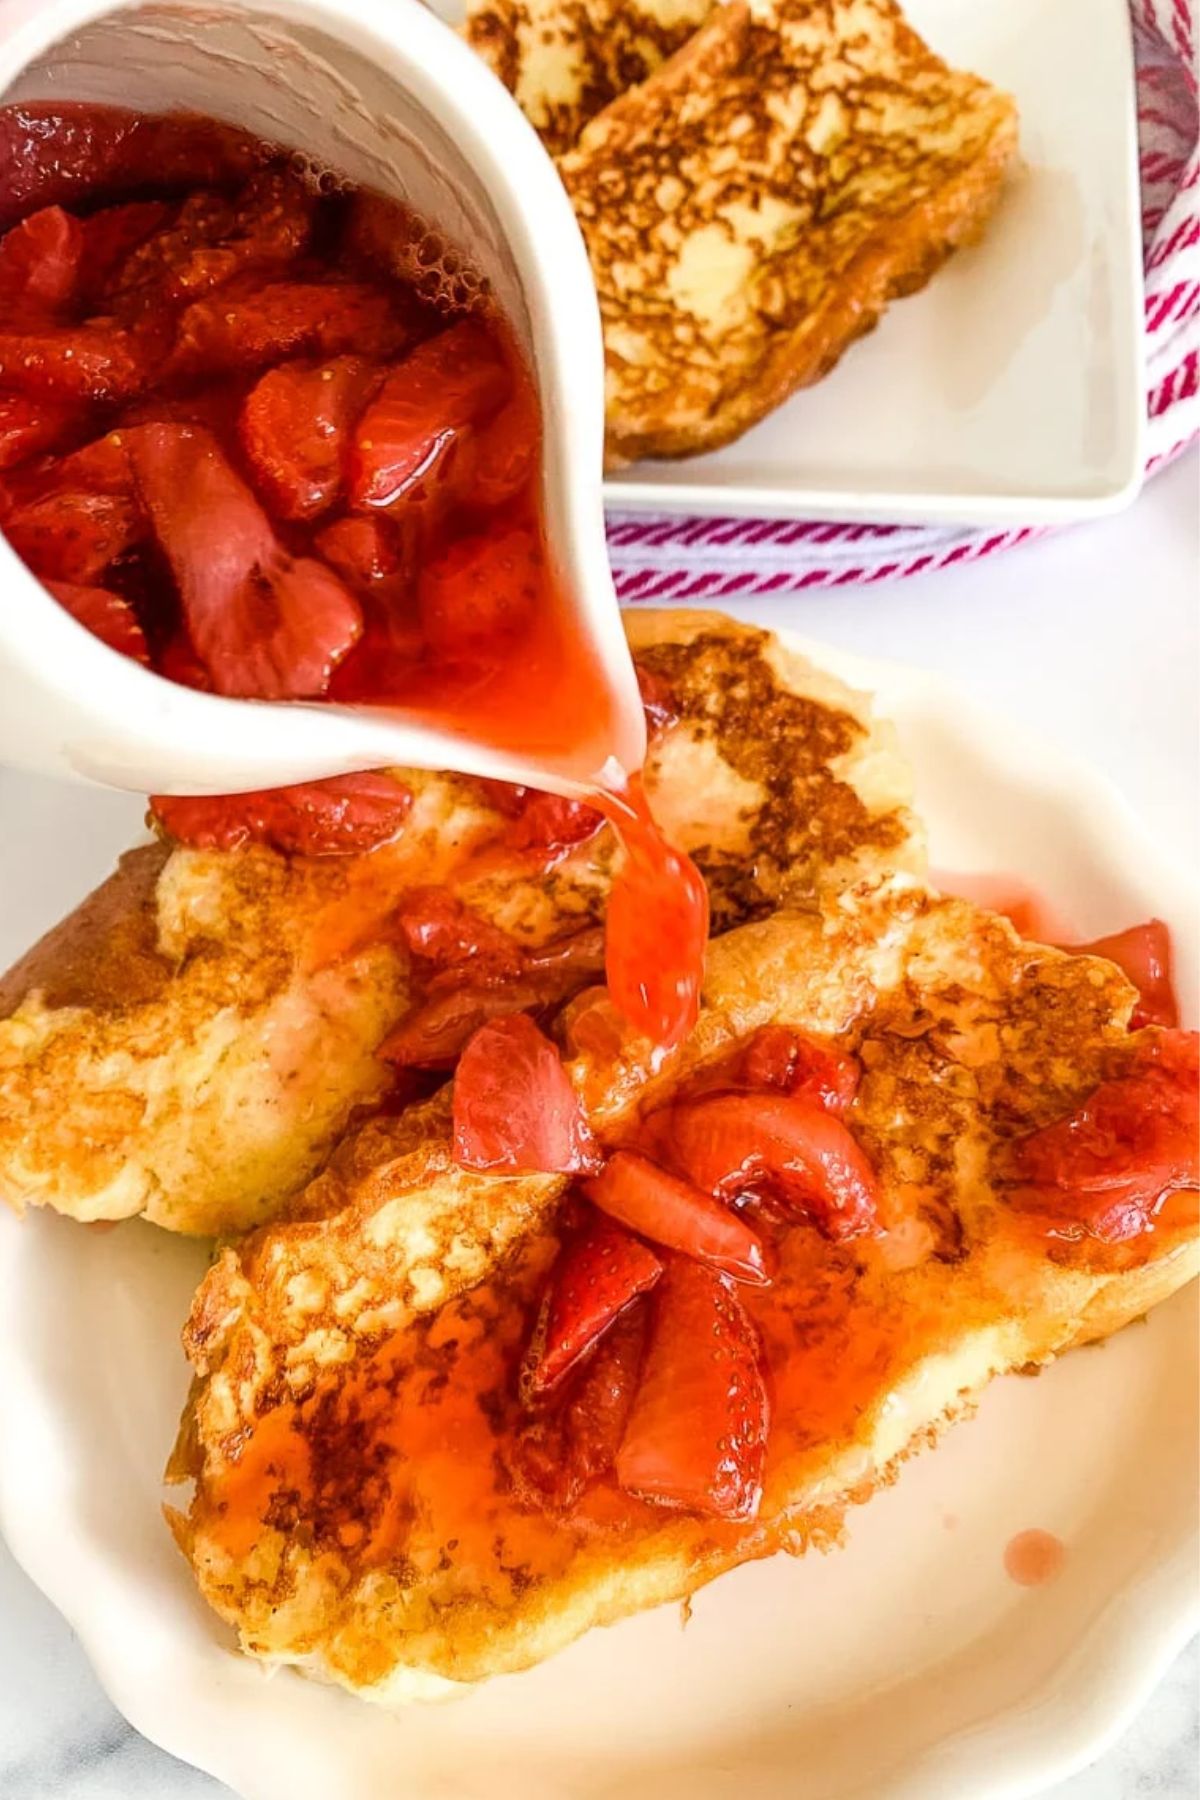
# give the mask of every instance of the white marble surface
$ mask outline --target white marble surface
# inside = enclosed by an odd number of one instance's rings
[[[895,585],[741,606],[743,616],[762,616],[858,651],[923,663],[954,676],[962,686],[1083,754],[1111,775],[1156,833],[1173,841],[1194,867],[1200,860],[1200,771],[1196,756],[1197,672],[1200,667],[1200,510],[1197,505],[1197,457],[1193,455],[1161,476],[1131,512],[983,564]],[[149,1744],[124,1724],[99,1689],[73,1636],[0,1547],[0,1800],[196,1800],[228,1791]],[[1170,1671],[1136,1721],[1096,1764],[1048,1791],[1048,1800],[1194,1800],[1200,1795],[1197,1645],[1193,1644]]]

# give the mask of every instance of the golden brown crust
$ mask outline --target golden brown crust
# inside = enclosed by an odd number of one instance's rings
[[[510,91],[552,154],[561,152],[573,145],[587,121],[621,93],[647,77],[684,43],[712,7],[713,0],[469,0],[464,35]]]
[[[784,1240],[771,1288],[743,1291],[764,1343],[774,1411],[762,1513],[754,1524],[736,1525],[655,1511],[602,1480],[556,1513],[532,1502],[514,1471],[511,1446],[521,1427],[516,1373],[557,1238],[561,1179],[471,1177],[450,1164],[445,1101],[365,1128],[345,1145],[306,1203],[221,1258],[199,1289],[184,1342],[199,1377],[175,1465],[198,1483],[189,1515],[172,1523],[206,1596],[254,1654],[288,1660],[377,1698],[395,1695],[406,1671],[468,1681],[535,1663],[593,1625],[690,1592],[733,1564],[830,1535],[845,1504],[862,1497],[1000,1370],[1024,1367],[1114,1329],[1178,1287],[1197,1267],[1196,1243],[1184,1224],[1159,1230],[1139,1267],[1111,1273],[1099,1247],[1055,1245],[1009,1207],[998,1176],[1006,1143],[1069,1110],[1136,1042],[1126,1029],[1134,992],[1113,965],[1022,942],[1006,921],[898,878],[735,930],[711,945],[702,1016],[692,1039],[654,1074],[644,1045],[628,1040],[614,1059],[576,1058],[569,1070],[604,1141],[621,1142],[639,1113],[757,1026],[775,1020],[833,1036],[859,1056],[865,1073],[849,1122],[877,1168],[886,1237],[836,1244],[803,1229]]]
[[[607,456],[613,468],[640,458],[685,456],[727,444],[799,388],[827,373],[852,341],[873,326],[891,299],[918,289],[954,248],[980,234],[1016,153],[1016,114],[1012,102],[972,76],[950,70],[912,32],[890,0],[733,0],[715,10],[669,62],[594,118],[559,165],[587,241],[600,299],[608,363]]]
[[[123,854],[115,873],[33,946],[0,980],[0,1021],[9,1017],[29,992],[39,990],[48,1009],[81,1007],[107,1013],[132,1008],[158,997],[171,977],[172,965],[159,949],[154,928],[153,901],[157,883],[171,851],[163,844],[148,844]]]

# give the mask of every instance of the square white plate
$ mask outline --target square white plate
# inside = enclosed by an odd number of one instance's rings
[[[1128,0],[906,0],[906,16],[938,54],[1015,95],[1020,113],[1023,163],[981,244],[956,254],[923,292],[893,304],[874,333],[852,348],[828,378],[792,399],[730,447],[692,460],[639,464],[606,483],[609,506],[625,510],[909,521],[1056,523],[1118,509],[1135,497],[1143,472],[1143,314],[1135,94]],[[443,17],[460,18],[462,0],[434,0]]]

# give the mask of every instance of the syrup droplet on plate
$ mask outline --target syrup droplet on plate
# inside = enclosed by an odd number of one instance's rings
[[[1052,1533],[1033,1527],[1016,1534],[1007,1544],[1004,1554],[1004,1566],[1009,1578],[1020,1586],[1031,1587],[1044,1585],[1054,1579],[1062,1569],[1066,1556],[1066,1549],[1062,1541]]]

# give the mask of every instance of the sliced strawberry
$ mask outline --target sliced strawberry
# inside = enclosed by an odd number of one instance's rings
[[[147,237],[126,257],[116,289],[123,303],[139,309],[191,301],[248,270],[279,271],[308,245],[316,196],[294,176],[278,169],[264,169],[255,174],[235,198],[203,191],[189,195],[171,221]]]
[[[448,471],[446,466],[465,429],[488,418],[504,402],[513,378],[495,340],[480,323],[468,319],[419,346],[388,376],[358,425],[351,458],[350,491],[352,504],[361,507],[385,507],[426,497]]]
[[[509,643],[527,629],[542,596],[542,558],[533,532],[519,528],[477,534],[460,540],[421,569],[418,592],[422,624],[429,646],[441,657],[466,656]]]
[[[65,609],[81,624],[111,648],[147,666],[151,663],[146,639],[132,606],[124,597],[104,588],[59,582],[47,582],[48,589]]]
[[[737,1280],[761,1286],[768,1282],[761,1244],[751,1228],[731,1209],[633,1151],[616,1151],[598,1176],[587,1184],[586,1192],[593,1203],[620,1223],[666,1247],[713,1265]]]
[[[626,1491],[657,1504],[731,1520],[754,1518],[760,1504],[769,1425],[769,1409],[757,1332],[732,1287],[716,1271],[684,1258],[671,1259],[655,1293],[651,1334],[638,1389],[616,1461],[617,1480]]]
[[[71,305],[78,289],[85,234],[79,220],[56,205],[31,214],[0,239],[0,306],[32,313],[54,314]]]
[[[517,1014],[483,1025],[468,1042],[459,1061],[453,1089],[453,1155],[459,1166],[502,1174],[579,1174],[598,1167],[597,1153],[583,1111],[555,1047],[525,1014]]]
[[[393,699],[410,683],[423,655],[425,646],[416,604],[416,572],[420,549],[416,536],[382,514],[342,517],[323,529],[316,538],[316,548],[363,602],[364,629],[358,650],[349,666],[335,676],[330,696],[353,701],[372,698]]]
[[[467,974],[476,983],[499,982],[519,975],[525,963],[520,945],[502,929],[469,908],[446,887],[428,886],[412,889],[401,898],[394,917],[398,929],[411,954],[437,973]]]
[[[781,1025],[768,1025],[755,1032],[738,1057],[735,1073],[738,1080],[755,1089],[775,1088],[813,1100],[840,1117],[849,1109],[857,1091],[862,1071],[856,1059],[809,1035]]]
[[[410,334],[391,296],[375,287],[345,282],[278,281],[255,286],[238,283],[235,291],[224,290],[188,305],[180,319],[171,371],[191,375],[262,366],[296,353],[330,356],[352,351],[373,359],[393,356]]]
[[[603,816],[594,808],[579,800],[529,790],[524,805],[507,832],[514,849],[541,852],[556,852],[583,842],[595,834],[604,823]]]
[[[675,1106],[670,1115],[669,1132],[675,1161],[688,1178],[704,1191],[727,1200],[748,1189],[766,1188],[809,1214],[826,1235],[841,1241],[874,1228],[878,1187],[872,1166],[844,1123],[811,1099],[797,1095],[717,1094]]]
[[[111,434],[12,485],[0,521],[14,549],[41,577],[85,586],[94,584],[111,563],[137,546],[148,533],[148,522],[133,481],[130,463],[119,434]]]
[[[373,367],[357,356],[344,356],[321,363],[289,363],[270,371],[258,381],[243,405],[239,425],[241,442],[258,488],[277,515],[289,519],[310,519],[333,503],[342,485],[350,430],[365,403],[375,379]]]
[[[677,722],[679,715],[678,704],[670,687],[665,678],[635,662],[635,671],[647,727],[648,736],[652,739]]]
[[[172,208],[167,202],[153,200],[106,207],[82,221],[83,244],[79,275],[79,290],[86,304],[99,305],[118,282],[128,258],[146,239],[163,228],[172,215]]]
[[[0,108],[0,228],[35,208],[134,189],[192,187],[244,178],[261,160],[261,146],[250,134],[193,113],[137,114],[127,109],[58,101],[19,102]]]
[[[544,1307],[523,1379],[523,1387],[530,1401],[543,1397],[579,1362],[631,1301],[654,1286],[662,1272],[662,1262],[646,1245],[605,1221],[599,1221],[568,1241],[561,1250],[553,1268]]]
[[[644,1306],[635,1301],[621,1312],[600,1339],[589,1358],[566,1383],[567,1393],[549,1413],[541,1412],[523,1425],[515,1436],[514,1477],[518,1495],[559,1510],[569,1510],[593,1482],[609,1473],[615,1462],[635,1394],[644,1351],[646,1322]]]
[[[1152,919],[1146,923],[1088,943],[1065,946],[1073,954],[1103,956],[1120,968],[1139,991],[1139,1000],[1132,1015],[1130,1029],[1138,1029],[1150,1025],[1173,1027],[1179,1024],[1179,1011],[1171,974],[1171,941],[1169,929],[1162,920]]]
[[[76,405],[20,394],[0,394],[0,470],[16,467],[36,455],[54,448],[78,429],[79,413]]]
[[[415,627],[415,611],[408,606],[414,595],[416,551],[409,535],[384,515],[343,516],[324,527],[316,538],[316,549],[357,593],[378,602],[381,616],[409,614],[406,629],[411,633]]]
[[[1107,1243],[1125,1242],[1151,1228],[1157,1206],[1172,1190],[1200,1183],[1200,1038],[1197,1033],[1169,1030],[1152,1033],[1136,1044],[1122,1073],[1099,1084],[1073,1113],[1017,1143],[1010,1155],[1008,1172],[1018,1185],[1005,1197],[1016,1210],[1040,1213],[1059,1223],[1064,1236],[1084,1233]]]
[[[85,584],[94,583],[115,560],[129,550],[141,535],[137,506],[116,497],[78,492],[54,492],[11,511],[4,520],[4,530],[14,550],[42,578]]]
[[[361,629],[361,615],[354,600],[325,564],[310,558],[293,558],[279,542],[265,513],[225,458],[212,434],[196,426],[151,424],[125,433],[140,489],[180,590],[188,632],[219,693],[273,699],[313,696],[325,692],[334,668],[353,646]]]
[[[604,931],[602,926],[585,925],[535,948],[526,948],[524,955],[525,970],[544,983],[555,983],[552,997],[562,1000],[602,973],[604,965]]]
[[[145,350],[134,336],[110,320],[95,320],[82,324],[60,325],[47,324],[0,331],[0,384],[26,393],[64,399],[116,402],[130,397],[144,385],[149,371]]]
[[[228,796],[196,797],[151,796],[151,808],[165,833],[191,847],[229,851],[261,843],[287,854],[321,857],[365,853],[395,838],[403,827],[412,803],[411,791],[384,773],[362,773],[271,790]]]
[[[156,665],[157,672],[165,678],[201,691],[212,691],[212,681],[207,671],[184,632],[180,631],[170,639],[158,654]]]
[[[487,1021],[541,1008],[546,1004],[545,994],[535,981],[518,979],[495,986],[473,985],[454,986],[435,994],[409,1014],[382,1043],[377,1054],[397,1067],[432,1070],[452,1070],[472,1036]]]
[[[462,445],[462,460],[454,475],[455,488],[464,503],[485,508],[506,505],[524,491],[537,472],[541,446],[540,411],[535,390],[524,369],[514,374],[515,392],[490,421],[471,432]]]
[[[168,212],[160,225],[135,245],[124,259],[112,288],[112,298],[119,309],[136,313],[151,307],[168,307],[194,297],[236,272],[236,259],[218,249],[221,239],[234,230],[235,208],[229,196],[218,191],[202,190],[189,194],[173,212]]]
[[[697,1018],[709,919],[708,896],[702,877],[689,857],[669,845],[644,821],[623,821],[622,829],[627,855],[614,883],[609,900],[607,953],[608,985],[614,1001],[633,1029],[666,1049],[675,1047],[691,1030]]]

